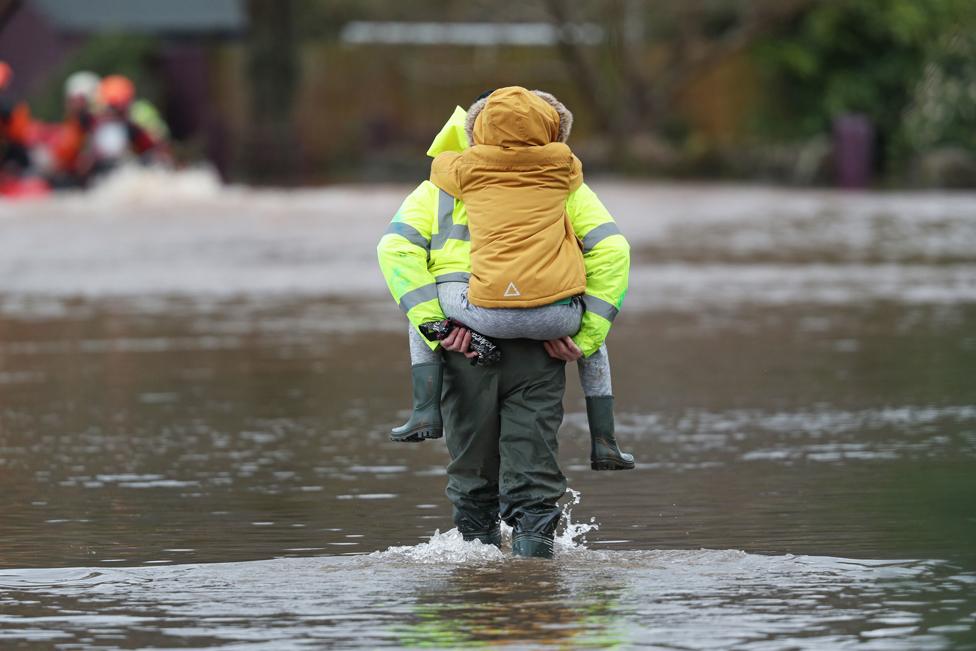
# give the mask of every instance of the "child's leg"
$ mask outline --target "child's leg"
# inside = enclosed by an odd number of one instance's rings
[[[633,456],[620,450],[615,438],[611,376],[607,347],[604,343],[598,350],[589,357],[580,359],[578,363],[580,378],[586,402],[588,420],[591,438],[591,468],[595,470],[614,470],[631,469],[635,467]]]
[[[520,338],[542,340],[549,340],[572,335],[578,331],[582,314],[582,304],[578,299],[564,304],[556,304],[533,308],[481,308],[467,303],[467,283],[450,282],[438,284],[438,296],[442,309],[447,316],[460,322],[485,336],[506,339],[515,339]]]
[[[430,364],[441,363],[441,358],[439,352],[430,348],[416,328],[411,325],[408,328],[409,332],[408,336],[411,365],[414,366],[421,364]]]
[[[442,359],[439,352],[431,350],[414,327],[410,325],[408,334],[411,360],[411,374],[413,386],[413,409],[410,419],[403,425],[391,430],[391,439],[400,442],[419,442],[429,438],[441,438],[443,430],[440,406],[443,371]]]
[[[604,344],[588,358],[581,358],[578,362],[579,375],[584,395],[586,397],[613,396],[612,389],[610,366],[606,344]]]

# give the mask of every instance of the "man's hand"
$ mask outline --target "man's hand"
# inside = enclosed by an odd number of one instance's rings
[[[546,351],[552,358],[568,362],[576,361],[583,356],[582,352],[576,345],[568,335],[561,338],[543,342],[544,347]]]
[[[477,357],[478,353],[473,351],[469,351],[469,347],[471,339],[471,333],[468,329],[460,327],[455,327],[452,331],[441,343],[445,350],[462,353],[466,358],[471,359]]]

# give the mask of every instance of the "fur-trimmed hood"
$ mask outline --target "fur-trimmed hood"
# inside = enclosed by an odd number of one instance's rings
[[[530,91],[517,85],[494,90],[490,95],[477,101],[469,107],[465,122],[465,131],[470,145],[483,144],[509,147],[510,146],[541,145],[557,142],[565,143],[569,138],[573,121],[573,114],[550,93],[538,90]]]

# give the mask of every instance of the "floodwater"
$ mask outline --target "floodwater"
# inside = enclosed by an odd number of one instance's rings
[[[807,649],[976,649],[976,195],[799,192],[743,187],[593,183],[635,249],[631,291],[610,339],[620,438],[640,463],[634,472],[590,472],[582,400],[571,369],[560,455],[572,488],[555,561],[513,560],[505,552],[458,540],[443,493],[447,456],[442,440],[409,445],[389,443],[385,432],[407,415],[409,392],[404,321],[390,301],[374,261],[374,244],[409,187],[351,187],[293,193],[217,187],[202,171],[157,177],[149,172],[124,175],[90,194],[0,206],[0,583],[0,648],[259,648],[512,646],[516,648]]]

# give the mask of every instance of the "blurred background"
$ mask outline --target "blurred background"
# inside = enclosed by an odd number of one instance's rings
[[[53,123],[63,118],[65,80],[78,70],[124,75],[133,81],[138,95],[159,110],[177,162],[211,161],[230,182],[292,185],[357,180],[413,179],[426,174],[426,161],[418,156],[455,104],[465,107],[482,91],[516,82],[556,93],[577,115],[572,143],[590,172],[681,178],[747,179],[805,185],[963,187],[976,186],[976,5],[968,0],[690,0],[678,3],[643,0],[513,1],[273,0],[89,0],[5,0],[0,3],[0,56],[15,72],[7,94],[27,101],[36,119]]]
[[[976,3],[971,0],[22,0],[0,0],[0,612],[0,638],[5,646],[70,648],[382,646],[449,648],[485,645],[710,649],[976,649],[976,143]],[[590,529],[583,548],[566,541],[555,563],[511,572],[508,559],[484,563],[451,538],[444,441],[394,444],[388,433],[411,413],[406,324],[379,271],[374,249],[406,196],[429,174],[428,144],[457,105],[467,107],[483,90],[514,84],[551,90],[576,113],[571,145],[592,186],[631,244],[630,290],[609,338],[618,438],[638,467],[621,473],[591,472],[584,402],[571,364],[559,453],[570,486],[581,494],[570,516]]]

